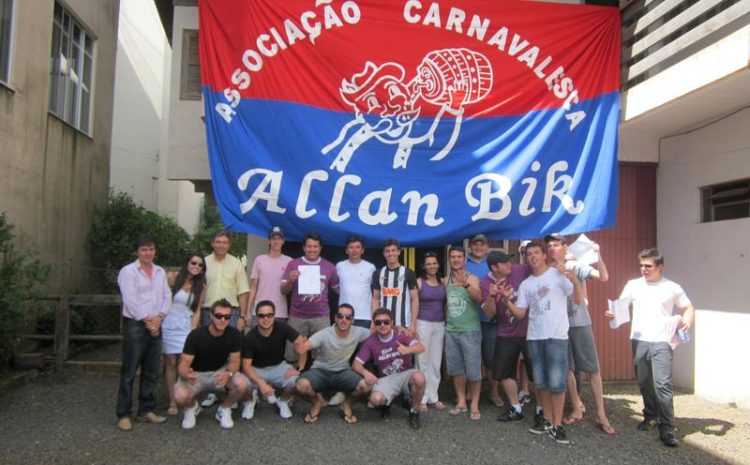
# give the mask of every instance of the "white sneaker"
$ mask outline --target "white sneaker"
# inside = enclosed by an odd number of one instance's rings
[[[225,429],[233,428],[234,424],[232,418],[232,413],[231,409],[227,407],[219,406],[216,412],[216,418],[219,422],[221,427]]]
[[[284,419],[288,419],[292,418],[293,415],[290,408],[288,403],[280,400],[276,402],[276,404],[280,417]]]
[[[199,404],[203,407],[210,407],[216,403],[218,399],[217,395],[213,393],[209,393],[203,401]]]
[[[241,418],[248,421],[252,419],[254,415],[254,411],[256,403],[257,395],[256,396],[257,391],[253,390],[252,395],[252,399],[243,403],[243,410],[241,414]]]
[[[337,406],[341,404],[345,399],[345,395],[341,392],[337,392],[328,402],[328,406]]]
[[[275,395],[276,394],[269,395],[271,396],[266,397],[266,400],[269,405],[273,405],[280,401],[278,399]]]
[[[191,429],[195,427],[196,423],[196,418],[201,411],[201,406],[196,402],[193,407],[188,407],[184,408],[184,417],[181,425],[183,429]]]

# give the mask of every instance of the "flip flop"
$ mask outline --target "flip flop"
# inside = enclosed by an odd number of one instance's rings
[[[314,424],[318,422],[319,418],[319,414],[315,415],[313,415],[309,413],[308,412],[304,418],[304,422],[307,424]]]
[[[478,411],[472,411],[470,414],[470,420],[475,421],[479,421],[481,418],[481,413]]]
[[[449,410],[449,414],[453,416],[456,416],[462,413],[466,413],[468,411],[467,407],[459,407],[457,406]]]
[[[609,436],[615,436],[619,433],[610,425],[606,425],[606,426],[602,423],[596,420],[595,424],[597,428],[605,434]]]
[[[433,407],[438,410],[442,410],[445,409],[445,404],[440,401],[438,401],[430,405]]]
[[[583,421],[583,416],[579,417],[567,416],[562,420],[562,424],[566,426],[568,425],[572,425]]]
[[[353,424],[357,422],[358,420],[356,416],[352,413],[351,415],[347,415],[342,412],[343,419],[346,424]]]

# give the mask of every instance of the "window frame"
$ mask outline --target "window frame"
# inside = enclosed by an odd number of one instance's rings
[[[701,207],[701,223],[709,223],[739,219],[750,218],[750,178],[745,178],[704,186],[700,188]],[[720,208],[742,206],[747,206],[747,211],[739,214],[731,213],[727,217],[723,217],[728,212],[716,212]]]
[[[182,29],[180,74],[180,87],[179,100],[193,100],[200,101],[202,96],[201,89],[200,66],[199,46],[198,45],[199,38],[198,29]],[[198,72],[197,77],[197,85],[194,78],[190,79],[193,75],[189,68],[197,65]],[[192,40],[194,41],[195,55],[190,53]]]
[[[91,134],[92,111],[94,98],[94,74],[96,58],[96,40],[86,27],[73,14],[64,4],[55,0],[52,29],[52,37],[50,53],[50,80],[48,110],[53,115],[87,135]]]
[[[0,37],[0,45],[2,45],[5,39],[7,47],[5,49],[6,53],[4,56],[0,47],[0,84],[10,87],[11,76],[12,72],[14,37],[13,31],[14,33],[15,13],[16,9],[15,0],[0,0],[0,11],[4,11],[7,6],[9,13],[8,27],[6,32],[0,29],[0,35],[4,32],[7,34],[7,38]]]

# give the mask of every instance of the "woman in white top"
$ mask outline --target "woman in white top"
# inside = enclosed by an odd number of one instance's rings
[[[173,303],[161,326],[162,336],[162,343],[165,365],[165,379],[170,402],[168,414],[176,415],[178,411],[174,398],[174,386],[177,380],[177,368],[178,360],[189,332],[198,327],[200,320],[200,309],[205,296],[206,284],[206,262],[201,254],[190,254],[188,260],[177,275],[171,287],[173,298]]]

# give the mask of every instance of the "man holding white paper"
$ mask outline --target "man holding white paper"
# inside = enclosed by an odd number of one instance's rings
[[[291,303],[288,324],[303,336],[308,337],[330,325],[328,293],[330,288],[338,292],[339,279],[334,265],[321,257],[322,243],[320,236],[316,233],[307,233],[303,239],[303,256],[292,260],[288,265],[282,276],[280,287],[282,294],[291,294]],[[306,354],[298,356],[292,345],[288,343],[285,358],[291,362],[299,361],[297,365],[302,371],[307,360]]]
[[[694,318],[694,307],[680,285],[663,277],[662,273],[664,260],[657,248],[644,249],[639,255],[641,278],[628,281],[619,298],[632,301],[633,315],[630,334],[633,356],[633,362],[644,404],[643,413],[645,418],[638,425],[638,430],[647,431],[658,426],[661,440],[667,447],[677,447],[679,443],[674,434],[674,418],[672,380],[672,366],[675,332],[678,328],[687,331],[691,328]],[[608,318],[615,318],[611,312],[606,312]],[[674,308],[678,308],[679,314],[674,314]]]
[[[590,314],[588,308],[587,280],[592,279],[607,282],[609,277],[606,265],[599,252],[599,245],[584,237],[575,242],[579,244],[578,251],[595,263],[596,267],[578,261],[578,257],[570,253],[565,236],[558,234],[552,234],[545,237],[548,257],[552,266],[564,265],[564,269],[574,272],[581,283],[582,302],[578,305],[568,298],[569,340],[569,371],[567,379],[567,389],[572,411],[563,420],[563,425],[571,425],[583,420],[584,410],[578,391],[578,386],[574,372],[583,372],[588,373],[596,410],[595,426],[607,435],[615,435],[616,431],[610,424],[605,411],[603,392],[603,385]],[[589,257],[593,251],[594,257]]]

